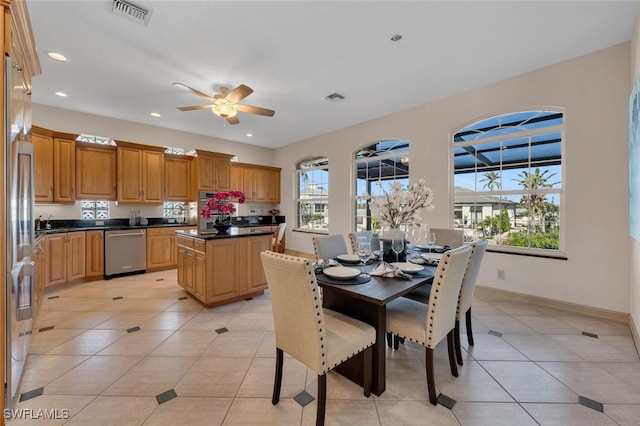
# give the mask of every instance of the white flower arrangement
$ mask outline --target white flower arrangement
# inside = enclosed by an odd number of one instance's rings
[[[433,202],[433,192],[431,188],[427,187],[424,179],[420,179],[418,182],[405,188],[400,182],[395,181],[389,185],[389,191],[385,190],[379,180],[377,183],[384,194],[377,197],[373,197],[371,204],[372,215],[384,223],[388,224],[390,228],[400,228],[400,226],[420,226],[419,222],[421,218],[419,214],[422,210],[430,211],[434,209]]]

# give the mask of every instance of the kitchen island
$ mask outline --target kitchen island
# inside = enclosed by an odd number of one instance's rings
[[[272,232],[258,229],[233,227],[226,233],[199,233],[195,230],[187,231],[176,231],[178,252],[178,283],[190,294],[204,304],[211,307],[244,299],[262,294],[267,286],[260,258],[260,252],[271,249]]]

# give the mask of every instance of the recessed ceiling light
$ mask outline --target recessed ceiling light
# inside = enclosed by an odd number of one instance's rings
[[[55,52],[47,52],[47,57],[48,55],[51,59],[62,62],[68,62],[69,60],[67,57],[62,54]]]
[[[254,135],[251,133],[247,133],[246,135],[247,137],[251,137]]]
[[[67,94],[63,92],[58,91],[54,93],[57,94],[55,95],[62,97],[67,97]]]
[[[394,42],[400,41],[402,38],[403,37],[399,34],[395,34],[391,36],[390,40]]]
[[[153,112],[149,114],[152,116],[155,117],[161,117],[161,114],[156,112]]]

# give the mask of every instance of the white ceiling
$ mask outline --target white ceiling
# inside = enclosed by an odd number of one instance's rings
[[[165,1],[135,0],[136,4],[153,11],[148,27],[111,13],[111,0],[60,1],[54,0],[27,0],[43,74],[34,78],[32,102],[62,108],[274,148],[431,101],[630,40],[639,1],[499,1],[495,2],[479,1],[349,1]],[[277,111],[273,118],[239,113],[240,124],[230,126],[207,110],[180,112],[175,107],[207,103],[190,92],[171,85],[177,81],[212,95],[222,86],[249,85],[255,92],[241,102]],[[56,62],[45,56],[48,51],[60,52],[71,59],[67,63]],[[322,98],[336,91],[346,97],[343,101],[331,103]],[[399,42],[389,41],[393,34],[403,35]],[[56,90],[69,94],[65,99],[55,95]],[[162,117],[151,117],[150,112],[159,112]]]

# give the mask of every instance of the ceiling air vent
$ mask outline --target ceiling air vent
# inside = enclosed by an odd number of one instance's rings
[[[332,93],[332,94],[325,96],[324,99],[330,102],[336,102],[344,99],[346,98],[342,95],[338,93]]]
[[[124,16],[134,21],[146,26],[148,25],[151,15],[151,11],[143,8],[130,2],[125,1],[121,0],[113,0],[112,7],[112,12],[117,15]]]

